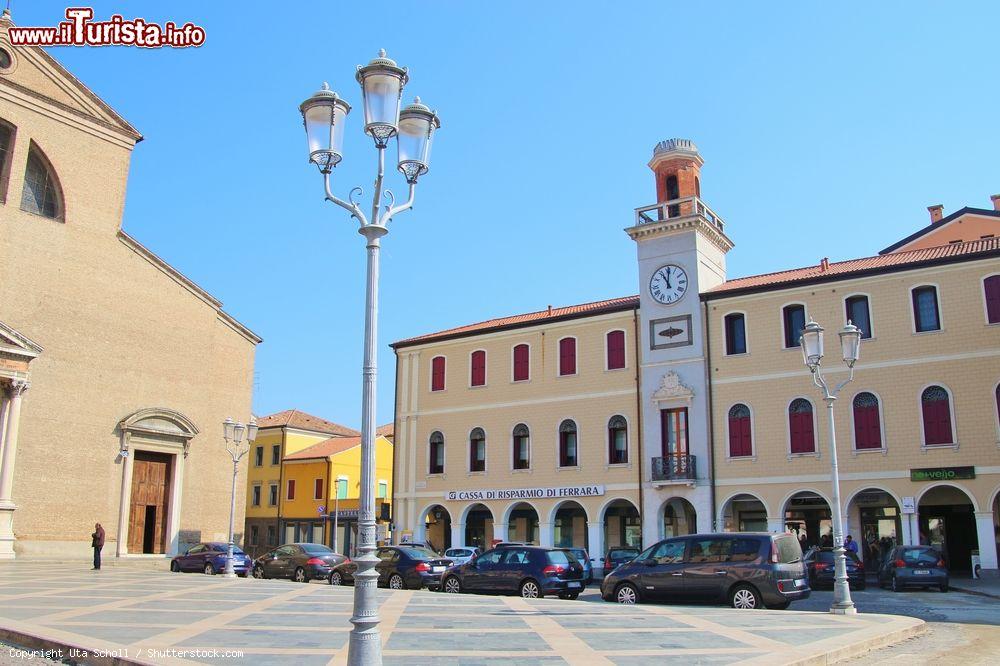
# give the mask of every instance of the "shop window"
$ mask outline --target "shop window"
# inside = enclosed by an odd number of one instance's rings
[[[621,330],[616,330],[608,333],[606,337],[607,355],[607,370],[622,369],[626,368],[625,338],[625,332]]]
[[[530,374],[530,349],[528,344],[517,344],[513,350],[513,381],[528,381]]]
[[[486,383],[486,352],[482,350],[476,350],[471,355],[471,386],[484,386]]]
[[[816,453],[812,404],[808,400],[800,398],[793,401],[788,408],[791,445],[790,449],[792,454],[811,453]]]
[[[861,330],[861,335],[862,339],[868,339],[872,337],[872,331],[868,297],[863,295],[848,297],[845,302],[846,314],[846,318]]]
[[[609,464],[624,464],[628,463],[628,454],[627,423],[624,417],[620,415],[615,415],[609,421],[608,426],[609,460]]]
[[[729,443],[729,457],[748,457],[753,456],[751,418],[750,408],[744,404],[736,404],[731,407],[728,413]]]
[[[576,338],[564,338],[559,341],[559,375],[563,376],[576,374]]]
[[[921,397],[922,414],[924,433],[924,442],[926,446],[950,445],[954,443],[952,428],[950,398],[947,390],[940,386],[930,386],[923,391]]]
[[[431,391],[443,391],[445,388],[445,381],[446,359],[442,356],[438,356],[432,359],[431,382]]]
[[[984,281],[984,294],[986,303],[987,319],[987,323],[994,324],[1000,323],[1000,274],[987,277]]]
[[[472,430],[469,441],[470,457],[469,472],[481,472],[485,471],[486,459],[486,452],[485,448],[486,444],[485,431],[481,428],[477,427]]]
[[[31,143],[25,172],[21,206],[22,210],[54,219],[62,219],[62,199],[61,190],[54,172],[47,160],[35,144]]]
[[[785,348],[796,348],[800,346],[800,338],[805,325],[805,307],[800,304],[786,305],[783,310],[784,344]]]
[[[741,313],[730,313],[724,319],[725,330],[726,352],[727,355],[745,354],[747,350],[746,339],[745,314]]]
[[[518,424],[513,430],[512,434],[513,440],[513,469],[518,470],[530,469],[530,433],[528,427],[524,424]]]
[[[444,463],[445,459],[444,452],[444,439],[442,433],[436,431],[431,434],[429,441],[429,474],[442,474],[444,471]]]
[[[855,449],[860,450],[883,449],[882,441],[878,397],[869,392],[861,392],[856,395],[853,401],[853,410],[855,441]]]
[[[565,420],[560,424],[559,431],[559,463],[560,467],[573,467],[578,465],[578,448],[577,427],[574,421],[570,420]]]
[[[923,332],[940,330],[939,305],[937,295],[937,289],[933,286],[922,286],[912,290],[912,294],[914,325],[916,332]]]

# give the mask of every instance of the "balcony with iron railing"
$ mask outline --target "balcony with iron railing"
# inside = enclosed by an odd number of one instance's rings
[[[691,196],[649,205],[635,209],[635,222],[636,226],[655,223],[692,216],[699,216],[719,231],[725,233],[725,221],[720,217],[697,196]]]
[[[673,482],[690,483],[696,481],[696,456],[689,454],[673,454],[666,456],[652,458],[651,479],[654,482],[668,483]]]

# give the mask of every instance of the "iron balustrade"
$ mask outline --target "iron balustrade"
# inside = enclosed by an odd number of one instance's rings
[[[696,456],[689,454],[673,454],[666,456],[652,458],[652,481],[687,480],[696,480]]]
[[[649,205],[635,209],[636,225],[650,224],[693,215],[698,215],[724,233],[724,220],[720,217],[698,197],[692,196]]]

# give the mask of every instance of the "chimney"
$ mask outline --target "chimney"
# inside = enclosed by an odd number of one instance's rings
[[[995,194],[990,197],[993,204],[994,211],[1000,211],[1000,194]]]
[[[943,205],[938,204],[938,205],[927,206],[930,213],[931,223],[933,224],[937,223],[942,219],[943,215]]]
[[[550,305],[548,305],[547,311],[547,315],[550,316],[552,315],[552,306]]]
[[[825,258],[822,258],[820,264],[820,268],[821,272],[825,272],[830,269],[829,268],[829,262],[827,257],[823,257]]]

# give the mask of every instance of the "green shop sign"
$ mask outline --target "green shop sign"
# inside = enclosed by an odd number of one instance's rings
[[[964,479],[975,479],[975,468],[972,466],[965,467],[950,467],[911,469],[910,474],[911,481],[917,482],[924,481],[942,481]]]

